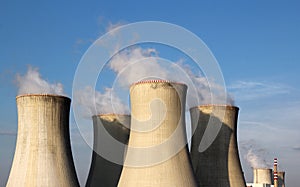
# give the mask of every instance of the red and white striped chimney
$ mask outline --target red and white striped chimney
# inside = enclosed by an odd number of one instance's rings
[[[274,166],[273,170],[274,176],[274,187],[278,187],[278,180],[277,165],[277,158],[274,158]]]

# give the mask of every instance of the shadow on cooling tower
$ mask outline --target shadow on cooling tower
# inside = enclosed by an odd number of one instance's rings
[[[197,182],[199,186],[207,186],[205,182],[200,179],[206,178],[212,181],[219,179],[220,178],[222,182],[222,186],[230,186],[229,180],[229,176],[228,172],[228,149],[225,149],[219,145],[225,144],[229,144],[230,137],[233,132],[227,125],[222,123],[222,126],[219,133],[214,141],[210,147],[202,153],[198,152],[198,147],[200,143],[200,140],[196,142],[197,147],[193,147],[192,149],[196,149],[197,151],[192,151],[192,161],[195,173],[197,177]],[[204,124],[204,128],[197,129],[195,133],[203,135],[208,123],[208,120],[203,120],[199,123]],[[210,120],[214,120],[216,124],[222,122],[217,118],[212,116]],[[199,115],[205,115],[204,119],[209,119],[210,115],[204,114],[203,113]],[[215,168],[209,170],[206,168],[210,168],[213,167]],[[203,159],[194,159],[200,157]],[[223,157],[223,160],[218,159]],[[218,150],[222,149],[222,151]]]
[[[99,115],[93,116],[94,138],[94,150],[93,150],[91,166],[86,184],[87,187],[116,187],[118,183],[123,166],[119,164],[112,162],[104,158],[97,153],[108,153],[112,154],[115,158],[111,160],[116,160],[122,161],[124,160],[125,145],[129,144],[128,143],[129,133],[129,129],[122,124],[130,124],[130,116],[128,115],[106,114],[104,115]],[[108,135],[123,144],[124,146],[118,147],[111,146],[111,139],[107,138]]]
[[[240,163],[236,137],[237,115],[238,108],[230,106],[207,106],[194,107],[190,109],[193,129],[197,128],[193,134],[191,150],[191,155],[192,163],[198,186],[201,187],[208,187],[212,186],[219,187],[239,187],[246,186]],[[218,125],[221,124],[221,126],[216,137],[208,148],[202,152],[199,152],[199,146],[202,138],[208,125]],[[223,118],[220,120],[219,111],[225,111]]]
[[[278,186],[281,187],[285,187],[285,172],[283,171],[279,171],[278,174]]]

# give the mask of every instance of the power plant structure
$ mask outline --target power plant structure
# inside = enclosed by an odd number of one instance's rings
[[[131,129],[129,139],[128,147],[121,176],[118,185],[120,187],[148,187],[153,186],[158,187],[175,186],[195,187],[197,186],[194,174],[192,168],[187,145],[187,141],[185,125],[185,107],[187,86],[183,84],[170,82],[161,80],[139,82],[131,85],[130,90],[131,112]]]
[[[278,173],[277,168],[278,161],[277,163],[277,158],[274,158],[273,170],[274,182],[274,187],[278,187],[278,176],[277,171]]]
[[[285,172],[283,171],[278,171],[278,162],[277,158],[274,158],[273,170],[274,182],[274,187],[285,187]]]
[[[239,107],[227,105],[200,105],[190,109],[191,123],[193,131],[190,153],[188,150],[185,117],[185,108],[187,88],[185,84],[159,80],[150,80],[134,83],[130,88],[131,115],[117,114],[101,114],[93,116],[94,140],[91,164],[86,184],[87,187],[101,186],[106,187],[164,187],[168,186],[181,187],[209,187],[213,186],[244,187],[285,187],[285,171],[278,171],[277,164],[277,158],[275,158],[273,170],[269,168],[253,168],[253,183],[246,184],[240,161],[237,140],[237,124]],[[14,157],[9,177],[7,183],[7,187],[23,186],[28,187],[44,187],[55,186],[74,187],[79,186],[72,155],[71,149],[69,127],[69,116],[71,99],[65,96],[49,94],[29,94],[16,96],[18,119],[18,132]],[[214,138],[207,140],[207,135]]]
[[[80,186],[77,178],[71,150],[69,130],[69,115],[71,99],[63,96],[43,94],[31,94],[29,95],[21,95],[16,97],[18,116],[18,130],[15,153],[7,185],[7,187],[26,186],[30,187],[41,186],[45,187],[50,186],[64,186],[69,187]]]
[[[191,157],[194,171],[197,180],[198,186],[203,187],[220,186],[241,187],[246,185],[240,161],[237,142],[237,131],[238,107],[226,105],[199,105],[201,106],[194,107],[190,109],[192,128],[195,131],[192,137],[191,150]],[[208,127],[215,128],[216,137],[211,144],[206,150],[199,150],[201,141],[208,141],[203,138]]]
[[[285,172],[284,171],[280,171],[276,173],[278,174],[278,187],[285,187]]]
[[[88,177],[86,184],[87,187],[116,187],[118,183],[121,172],[123,167],[123,163],[119,164],[109,160],[100,154],[104,152],[111,154],[111,157],[115,157],[117,159],[122,162],[124,161],[125,147],[128,143],[129,133],[130,115],[110,114],[93,115],[94,138],[93,151],[91,165]],[[120,142],[120,146],[113,146],[112,143],[114,140]],[[113,140],[111,139],[108,137],[113,137]]]
[[[266,168],[253,168],[253,183],[258,184],[258,183],[261,184],[270,184],[271,186],[272,182],[272,169]]]
[[[277,171],[277,158],[274,158],[274,165],[273,170],[270,168],[253,168],[253,183],[247,183],[247,187],[285,187],[285,172],[283,171]]]

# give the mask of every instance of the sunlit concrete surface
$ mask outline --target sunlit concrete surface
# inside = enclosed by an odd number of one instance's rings
[[[45,187],[49,186],[58,187],[58,186],[69,187],[79,186],[78,180],[76,174],[71,151],[69,132],[69,113],[71,100],[66,97],[54,95],[21,95],[16,98],[18,111],[18,132],[15,153],[12,166],[7,184],[7,187],[19,187],[23,186],[34,187]]]
[[[134,84],[130,88],[131,114],[131,129],[127,153],[125,159],[125,165],[123,168],[118,186],[122,187],[196,187],[197,185],[194,177],[186,143],[185,118],[184,114],[185,110],[186,85],[161,81],[147,81]],[[169,141],[171,137],[176,131],[176,135],[174,141]],[[144,149],[140,152],[135,152],[133,148]],[[162,144],[161,148],[155,149]],[[169,144],[164,145],[165,141]],[[161,160],[161,158],[167,158]],[[137,167],[132,165],[138,165]]]

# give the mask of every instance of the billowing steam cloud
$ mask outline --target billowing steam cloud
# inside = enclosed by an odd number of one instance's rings
[[[188,104],[191,106],[202,104],[211,104],[212,100],[212,94],[214,97],[214,103],[221,104],[233,104],[233,99],[223,91],[222,91],[223,87],[217,84],[203,76],[197,75],[194,74],[191,69],[188,65],[184,65],[181,61],[175,63],[162,61],[157,56],[158,52],[154,49],[150,48],[146,49],[143,49],[139,47],[133,47],[126,50],[120,52],[112,58],[108,65],[118,76],[116,82],[122,87],[127,88],[133,83],[141,80],[150,79],[163,79],[171,81],[180,82],[187,84],[189,88],[188,92],[189,92]]]
[[[111,88],[106,88],[104,92],[104,93],[99,92],[95,90],[92,87],[88,86],[83,90],[79,91],[75,93],[77,104],[81,105],[81,110],[82,117],[89,118],[94,115],[101,114],[114,113],[121,114],[125,114],[129,113],[129,111],[128,107],[124,104],[122,102],[116,95],[112,90]]]
[[[22,76],[23,75],[17,74],[16,76],[16,80],[18,88],[18,94],[48,94],[65,95],[63,91],[63,85],[60,83],[51,84],[42,78],[37,68],[29,67],[28,66],[28,70],[26,74]]]
[[[116,53],[108,63],[107,62],[106,68],[108,68],[114,72],[116,76],[112,88],[105,88],[105,92],[98,92],[97,90],[94,96],[92,87],[88,86],[84,89],[76,92],[75,97],[79,98],[78,104],[82,106],[89,112],[83,116],[89,117],[101,113],[128,113],[128,107],[123,103],[127,103],[118,92],[126,92],[128,97],[128,90],[131,84],[139,81],[153,79],[160,79],[184,83],[188,85],[188,96],[187,101],[188,105],[187,110],[191,107],[202,104],[211,104],[212,95],[214,95],[214,104],[233,104],[233,99],[223,92],[222,91],[224,88],[210,80],[209,82],[204,76],[194,74],[189,66],[185,65],[179,59],[179,62],[168,62],[161,60],[158,56],[158,51],[153,48],[144,48],[135,46],[124,49],[126,50],[119,51],[118,45],[115,46],[115,51],[111,51],[112,53]],[[109,26],[108,31],[114,31],[109,34],[117,35],[118,31],[113,29],[121,25],[122,24],[117,24]],[[95,104],[92,99],[95,95]],[[101,45],[105,46],[105,40]]]
[[[160,69],[160,65],[155,61],[150,63],[134,64],[145,58],[157,53],[152,49],[143,50],[142,48],[135,48],[131,50],[126,50],[119,53],[109,62],[108,67],[112,70],[117,74],[118,84],[120,84],[121,88],[129,88],[130,84],[135,82],[141,78],[151,76],[155,71]],[[85,89],[77,91],[74,96],[76,97],[77,104],[81,106],[81,113],[85,118],[89,118],[93,115],[109,113],[125,114],[129,114],[129,108],[117,95],[113,90],[120,90],[117,88],[114,89],[105,87],[104,92],[100,92],[95,90],[91,86],[87,86]],[[160,71],[159,77],[164,76],[164,72]]]
[[[267,162],[259,156],[257,155],[261,153],[254,152],[257,150],[250,149],[245,156],[246,159],[251,166],[251,167],[256,168],[267,168],[268,166]]]
[[[244,158],[252,168],[270,168],[272,164],[266,160],[270,160],[271,159],[267,159],[268,155],[268,153],[266,149],[262,148],[255,144],[254,140],[250,140],[250,141],[241,142],[240,144],[242,152],[244,152]]]
[[[203,76],[199,73],[199,75],[194,75],[196,74],[191,71],[191,68],[187,65],[186,65],[181,62],[178,62],[180,63],[176,63],[182,68],[183,68],[191,80],[193,82],[186,82],[189,88],[194,88],[196,92],[191,92],[189,96],[190,97],[192,97],[187,101],[193,103],[197,105],[202,104],[212,104],[212,96],[214,99],[213,104],[225,104],[234,105],[234,100],[232,96],[226,92],[226,88],[222,86],[217,84],[212,80],[210,80]]]
[[[187,110],[191,107],[202,104],[212,104],[212,96],[214,97],[213,104],[234,104],[232,98],[226,93],[224,93],[224,87],[215,83],[203,76],[194,74],[191,67],[184,65],[181,61],[173,63],[162,61],[158,56],[158,51],[152,48],[130,47],[120,51],[118,43],[111,52],[115,54],[112,59],[108,62],[107,67],[115,73],[116,77],[112,88],[106,88],[104,93],[96,92],[96,100],[98,103],[92,103],[87,101],[78,103],[84,107],[89,109],[90,113],[94,114],[101,113],[115,113],[115,108],[110,106],[119,106],[121,114],[122,113],[126,112],[128,107],[125,107],[124,103],[124,99],[120,99],[119,91],[128,92],[129,86],[134,83],[139,81],[151,79],[162,79],[177,82],[181,82],[187,84],[188,87]],[[118,38],[119,30],[115,29],[123,24],[121,23],[113,24],[109,23],[107,30],[112,36],[113,34],[118,41],[122,38]],[[84,99],[86,96],[90,96],[90,93],[80,93],[81,92],[90,91],[91,87],[90,87],[81,91],[76,94],[83,100],[89,100],[91,97]],[[104,46],[111,45],[110,43],[106,44],[104,40],[100,44]],[[106,97],[114,96],[111,98],[106,98]],[[94,108],[96,105],[97,111]],[[97,97],[104,97],[102,99]]]
[[[157,51],[151,48],[145,49],[138,47],[133,47],[126,50],[120,52],[114,56],[107,66],[111,69],[120,77],[116,77],[119,85],[127,89],[133,83],[141,80],[157,78],[167,78],[169,73],[165,67],[164,67],[154,58],[148,59],[152,56],[157,57]]]

